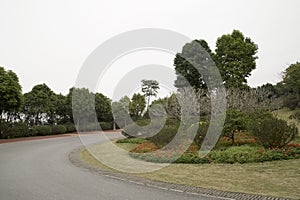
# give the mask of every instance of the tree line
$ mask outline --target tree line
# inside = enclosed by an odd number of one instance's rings
[[[81,113],[84,123],[96,123],[91,112],[95,112],[98,122],[105,122],[110,123],[109,128],[113,128],[112,121],[118,121],[117,126],[122,127],[127,125],[130,119],[137,120],[143,118],[149,118],[148,113],[148,108],[159,102],[176,102],[175,95],[154,101],[150,105],[150,98],[156,95],[159,88],[159,82],[152,80],[142,80],[141,93],[136,93],[130,98],[126,96],[115,102],[104,95],[100,93],[93,93],[85,88],[79,88],[71,87],[67,95],[57,94],[50,89],[46,84],[39,84],[33,87],[29,93],[22,94],[22,88],[19,82],[18,76],[12,71],[0,67],[0,123],[11,123],[22,122],[29,126],[75,124],[72,108],[76,108],[75,112]],[[256,67],[256,63],[258,47],[249,37],[245,37],[241,31],[233,30],[232,34],[225,34],[218,38],[216,42],[216,48],[213,52],[206,41],[202,39],[198,39],[184,45],[181,52],[177,53],[174,60],[174,66],[177,77],[174,84],[179,90],[186,87],[186,80],[201,97],[201,104],[205,112],[209,113],[210,109],[207,82],[214,85],[214,78],[207,74],[200,74],[197,68],[206,70],[215,65],[219,71],[227,91],[227,97],[229,102],[241,103],[241,98],[250,99],[249,94],[255,94],[257,98],[253,102],[263,98],[262,102],[267,105],[271,105],[268,101],[273,103],[272,105],[276,107],[281,106],[286,106],[292,109],[300,108],[300,63],[291,64],[283,73],[283,80],[274,85],[268,83],[257,88],[251,88],[247,83],[247,79]],[[180,108],[173,106],[172,111],[176,117],[180,116]],[[76,101],[72,101],[72,96],[76,93]],[[199,51],[198,45],[202,47]]]

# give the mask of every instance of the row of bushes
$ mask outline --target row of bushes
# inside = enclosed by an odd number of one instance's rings
[[[298,133],[298,130],[296,126],[292,124],[287,124],[285,120],[277,119],[271,112],[256,111],[249,113],[242,113],[241,111],[233,110],[228,110],[223,131],[223,136],[226,136],[232,140],[232,145],[237,145],[235,135],[239,132],[248,132],[255,137],[256,142],[265,147],[274,147],[278,146],[282,147],[292,141]],[[165,145],[171,142],[175,136],[179,139],[182,138],[193,139],[195,144],[200,147],[204,138],[205,138],[209,125],[209,121],[207,120],[199,122],[196,136],[194,137],[188,135],[194,132],[195,123],[179,130],[180,121],[169,118],[162,127],[160,120],[153,120],[149,125],[149,121],[137,121],[136,124],[131,124],[125,127],[122,132],[124,136],[129,138],[140,137],[146,138],[157,145]]]
[[[51,126],[49,125],[45,125],[31,126],[26,123],[22,122],[9,123],[7,122],[1,122],[0,125],[0,138],[3,139],[11,138],[26,137],[37,136],[52,135],[57,134],[72,133],[77,131],[75,125],[71,123],[69,123],[62,125],[55,125]],[[83,127],[81,125],[81,130],[79,130],[83,132],[90,131],[94,131],[96,126],[95,124],[88,124]],[[100,127],[101,125],[102,130],[111,130],[112,128],[112,123],[108,122],[100,122]]]

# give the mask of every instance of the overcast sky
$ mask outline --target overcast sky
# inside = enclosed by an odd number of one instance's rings
[[[211,49],[215,49],[215,41],[223,34],[231,33],[233,29],[238,29],[246,36],[251,38],[259,47],[258,53],[257,68],[252,74],[248,81],[251,86],[257,86],[267,82],[276,83],[281,79],[280,73],[290,64],[300,60],[300,0],[293,0],[251,0],[247,1],[235,0],[209,0],[205,1],[195,0],[180,1],[172,0],[115,0],[99,1],[53,0],[49,1],[43,0],[0,0],[0,65],[17,73],[24,93],[30,91],[33,86],[40,83],[45,83],[57,93],[67,94],[69,88],[74,85],[81,66],[90,53],[103,42],[114,36],[123,32],[141,28],[160,28],[172,30],[183,34],[192,39],[205,39],[209,44]],[[134,65],[154,63],[172,66],[173,57],[156,55],[152,52],[152,56],[140,55],[136,56]],[[119,74],[113,73],[107,74],[106,81],[102,83],[101,92],[111,97],[112,82],[123,77]],[[122,69],[126,71],[128,67],[133,65],[130,60],[124,58]],[[143,63],[145,57],[157,59]],[[122,67],[116,64],[115,68]]]

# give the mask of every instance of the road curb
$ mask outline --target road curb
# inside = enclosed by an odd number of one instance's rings
[[[169,183],[151,180],[139,177],[133,175],[101,169],[91,165],[83,160],[80,155],[80,152],[85,148],[81,147],[74,150],[69,154],[69,159],[75,166],[87,169],[94,173],[96,173],[110,178],[128,182],[140,185],[144,185],[150,187],[182,193],[183,192],[187,194],[194,195],[202,196],[215,197],[226,200],[232,199],[237,200],[293,200],[289,198],[276,197],[260,195],[234,192],[223,191],[219,190],[202,188],[198,187],[194,187],[180,184]]]

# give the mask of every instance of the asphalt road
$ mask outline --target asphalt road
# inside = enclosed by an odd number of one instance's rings
[[[81,168],[75,166],[69,161],[68,156],[72,150],[82,146],[81,142],[77,136],[71,136],[73,137],[54,138],[3,144],[0,144],[0,200],[95,200],[93,199],[102,200],[112,199],[117,200],[135,199],[144,200],[157,200],[161,199],[166,200],[173,200],[178,199],[182,200],[193,199],[219,199],[217,198],[199,196],[154,188],[114,179],[90,172],[89,170]],[[89,135],[91,143],[96,135]],[[118,134],[108,133],[111,137],[116,137]]]

